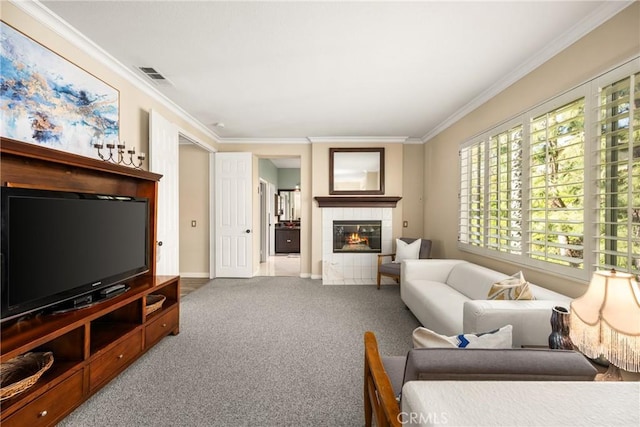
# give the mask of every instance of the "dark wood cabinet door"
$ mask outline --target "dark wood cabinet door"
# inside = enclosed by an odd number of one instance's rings
[[[300,253],[300,229],[287,229],[276,229],[275,234],[275,253]]]

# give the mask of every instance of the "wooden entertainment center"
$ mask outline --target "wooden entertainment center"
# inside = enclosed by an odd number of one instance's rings
[[[0,403],[0,423],[3,427],[18,426],[53,426],[168,334],[176,335],[179,331],[180,280],[178,276],[155,276],[157,188],[161,175],[3,138],[0,141],[0,177],[2,185],[142,197],[150,200],[150,271],[126,282],[131,290],[90,307],[62,314],[33,316],[23,320],[4,322],[0,332],[1,350],[0,359],[2,363],[28,352],[53,351],[54,363],[33,386],[19,394]],[[167,299],[160,309],[150,314],[145,311],[146,299],[149,294],[162,295]]]

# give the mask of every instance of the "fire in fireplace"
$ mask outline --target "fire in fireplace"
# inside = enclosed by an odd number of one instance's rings
[[[355,252],[360,253],[381,253],[381,221],[369,220],[354,220],[350,221],[333,221],[333,253]]]

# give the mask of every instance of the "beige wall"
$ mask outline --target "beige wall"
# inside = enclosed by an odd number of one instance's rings
[[[424,231],[423,214],[424,216],[424,203],[423,199],[424,189],[424,152],[425,146],[422,144],[407,144],[403,146],[403,166],[402,170],[403,176],[403,213],[402,220],[408,222],[408,227],[403,227],[401,234],[404,237],[422,237],[427,238]]]
[[[181,275],[188,277],[209,277],[210,246],[209,201],[211,193],[209,189],[209,152],[193,144],[179,144],[179,168],[180,172],[179,187],[179,210],[180,258],[179,267]],[[196,221],[196,227],[192,227],[192,221]]]
[[[125,142],[128,147],[135,147],[136,151],[148,153],[149,127],[149,110],[154,109],[181,129],[197,139],[202,143],[215,148],[216,144],[210,135],[205,133],[184,118],[173,112],[167,107],[144,92],[88,54],[21,10],[13,4],[2,0],[1,5],[2,20],[58,54],[102,80],[119,91],[120,105],[120,140]]]
[[[458,204],[457,196],[458,186],[458,152],[460,143],[481,132],[527,109],[574,87],[616,66],[640,53],[640,3],[637,2],[574,44],[426,143],[424,152],[425,169],[424,222],[426,236],[434,240],[433,257],[466,259],[508,273],[520,270],[518,266],[463,252],[457,248]],[[585,291],[584,284],[536,270],[522,269],[530,281],[572,296],[578,296]]]

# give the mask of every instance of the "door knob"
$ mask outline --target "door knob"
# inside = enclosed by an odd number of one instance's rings
[[[162,241],[158,241],[157,245],[158,243],[158,246],[162,246],[163,244],[163,242]]]
[[[252,231],[249,229],[248,229],[244,232],[249,233]]]

